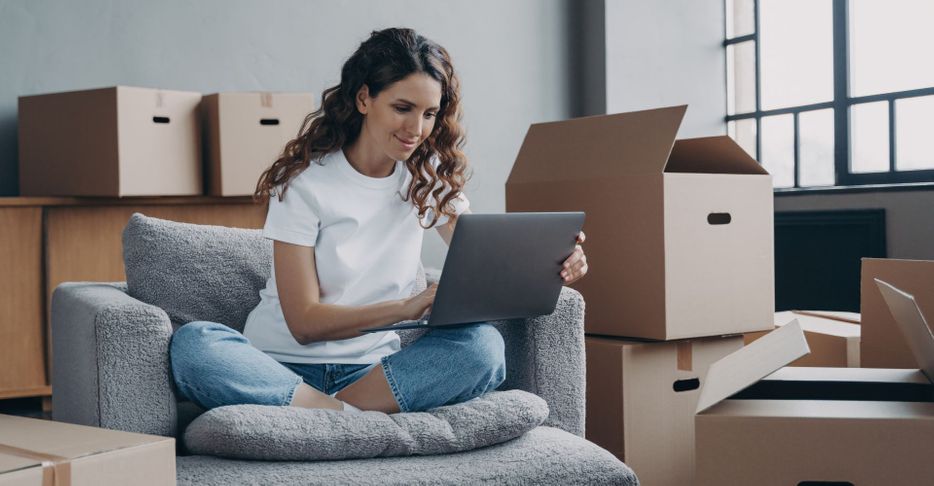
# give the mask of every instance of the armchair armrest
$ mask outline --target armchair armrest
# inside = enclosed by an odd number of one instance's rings
[[[53,359],[52,368],[53,416],[55,420],[134,432],[175,436],[177,411],[169,360],[168,351],[173,329],[168,316],[162,309],[139,301],[129,296],[124,283],[77,282],[60,284],[53,292],[51,312]]]
[[[556,308],[552,314],[529,319],[524,322],[507,321],[495,323],[505,340],[507,377],[500,389],[521,389],[538,395],[548,403],[551,412],[545,424],[559,428],[579,436],[584,436],[585,414],[585,368],[584,319],[585,303],[580,293],[568,287],[563,287]]]

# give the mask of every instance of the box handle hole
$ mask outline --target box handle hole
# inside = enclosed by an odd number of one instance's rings
[[[675,392],[680,392],[694,390],[699,388],[700,382],[698,378],[691,378],[693,379],[678,380],[673,383],[673,388]]]
[[[265,126],[270,125],[279,125],[279,119],[260,119],[260,124]]]
[[[732,220],[730,213],[710,213],[707,218],[708,223],[712,225],[722,225],[729,224]]]
[[[853,483],[845,481],[802,481],[798,483],[797,482],[797,486],[853,486]]]
[[[169,117],[157,116],[153,116],[153,119],[152,117],[154,123],[164,124],[168,124],[170,122],[170,118]]]

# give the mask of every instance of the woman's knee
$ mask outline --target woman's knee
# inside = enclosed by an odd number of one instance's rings
[[[483,324],[464,327],[469,336],[467,343],[466,357],[471,361],[471,366],[482,374],[481,384],[485,383],[486,391],[491,391],[496,388],[504,381],[506,372],[505,355],[505,346],[502,336],[496,328],[489,324]]]
[[[237,332],[222,324],[204,321],[195,321],[182,326],[174,332],[171,339],[169,353],[173,368],[176,373],[183,372],[189,367],[198,365],[210,359],[211,343]]]

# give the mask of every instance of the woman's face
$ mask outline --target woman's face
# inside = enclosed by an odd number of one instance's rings
[[[368,144],[373,144],[376,149],[392,160],[407,160],[415,150],[432,132],[440,106],[442,88],[440,83],[425,73],[414,73],[383,89],[375,98],[369,96],[368,88],[364,85],[357,94],[357,108],[365,117],[360,138],[366,138]]]

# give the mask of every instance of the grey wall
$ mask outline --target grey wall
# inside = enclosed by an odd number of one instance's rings
[[[159,1],[132,0],[106,1],[0,0],[0,196],[17,195],[16,99],[22,95],[117,85],[127,85],[210,92],[243,90],[319,92],[339,81],[340,65],[372,30],[392,26],[409,26],[447,47],[461,76],[468,139],[466,149],[475,173],[466,190],[475,212],[504,211],[504,184],[529,123],[568,118],[572,103],[569,30],[575,12],[567,0],[378,1],[282,0],[271,2],[241,0]],[[427,266],[440,266],[446,248],[433,231],[426,239],[424,259]]]
[[[684,104],[689,106],[679,132],[681,138],[726,134],[725,59],[722,43],[724,39],[724,13],[723,0],[674,0],[658,1],[636,0],[605,0],[606,59],[606,108],[608,113],[613,113]]]

